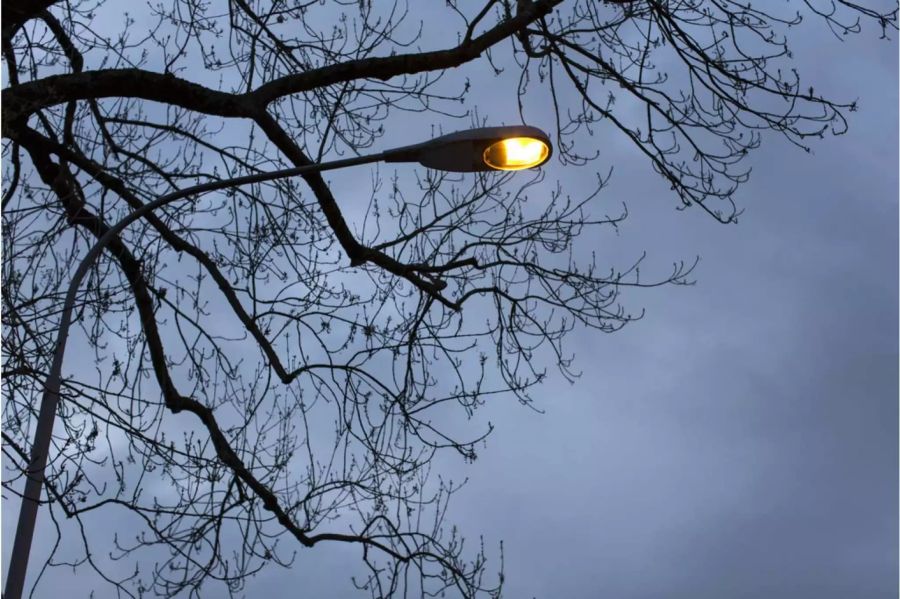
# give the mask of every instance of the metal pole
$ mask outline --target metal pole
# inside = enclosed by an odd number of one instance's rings
[[[26,477],[26,482],[7,577],[3,599],[21,599],[24,587],[26,573],[43,483],[61,383],[61,368],[76,295],[81,281],[107,244],[131,223],[154,210],[179,199],[211,191],[248,184],[380,161],[393,151],[318,164],[312,164],[271,172],[244,176],[222,181],[201,184],[167,194],[134,210],[109,229],[89,251],[76,270],[69,285],[63,308],[50,372],[46,379]]]

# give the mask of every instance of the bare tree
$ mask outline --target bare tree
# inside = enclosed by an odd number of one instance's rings
[[[410,594],[500,595],[503,577],[496,553],[467,545],[443,517],[457,485],[431,473],[435,456],[448,451],[471,461],[492,426],[473,418],[479,405],[505,394],[531,406],[531,391],[554,366],[565,378],[578,376],[563,342],[574,326],[613,332],[635,318],[618,301],[624,288],[689,283],[690,263],[648,280],[636,264],[615,268],[594,261],[588,231],[614,228],[626,214],[597,216],[590,204],[607,179],[598,172],[596,188],[574,197],[535,174],[458,176],[408,169],[374,177],[368,202],[337,195],[321,175],[243,187],[170,206],[134,224],[116,238],[78,296],[78,368],[67,370],[46,485],[46,508],[61,540],[46,564],[94,568],[120,595],[202,596],[201,587],[219,584],[236,594],[248,577],[271,563],[288,567],[308,549],[327,542],[358,545],[368,575],[354,581],[376,597]],[[652,168],[669,183],[680,206],[697,206],[725,224],[736,220],[735,191],[749,176],[742,160],[772,130],[805,150],[809,139],[845,130],[844,114],[856,105],[823,98],[792,69],[787,30],[807,17],[823,22],[839,39],[871,23],[883,36],[896,27],[897,6],[888,1],[882,11],[842,0],[754,3],[729,0],[493,0],[435,3],[349,1],[171,0],[139,8],[87,0],[5,0],[2,5],[3,105],[3,404],[4,499],[17,497],[69,274],[92,245],[117,219],[161,195],[193,184],[365,152],[387,144],[386,135],[423,111],[446,122],[505,118],[471,99],[470,73],[486,68],[518,75],[518,87],[504,96],[524,120],[551,128],[559,161],[573,169],[594,167],[598,132],[620,134],[639,148]],[[84,525],[102,509],[127,525],[118,531]],[[529,102],[537,97],[553,108],[536,119]]]

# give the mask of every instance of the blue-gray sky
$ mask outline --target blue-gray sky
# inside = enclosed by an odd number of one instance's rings
[[[579,335],[576,353],[585,375],[574,385],[558,384],[543,391],[545,415],[497,409],[498,432],[473,471],[464,509],[468,524],[491,538],[505,538],[510,597],[894,597],[897,593],[897,330],[897,171],[897,45],[868,38],[838,43],[825,32],[806,30],[794,47],[800,70],[823,90],[861,100],[847,135],[815,144],[812,156],[770,137],[751,159],[755,174],[738,196],[745,213],[737,226],[716,225],[697,212],[675,213],[665,201],[666,187],[646,176],[647,166],[623,144],[616,144],[616,173],[603,201],[627,199],[631,216],[620,233],[623,246],[647,249],[652,261],[700,254],[696,286],[642,294],[633,300],[647,307],[646,318],[611,336]]]
[[[737,226],[719,226],[698,210],[675,211],[675,200],[639,153],[609,130],[603,166],[616,166],[612,182],[596,201],[613,213],[624,200],[631,214],[618,235],[597,240],[596,254],[624,261],[646,249],[648,263],[663,272],[673,260],[701,256],[696,286],[642,291],[624,298],[630,307],[646,307],[645,318],[610,336],[578,331],[572,345],[582,377],[572,386],[556,376],[534,394],[542,415],[508,401],[489,404],[481,416],[498,427],[474,465],[446,460],[444,474],[471,480],[447,514],[475,544],[482,534],[489,554],[504,540],[507,597],[573,598],[893,597],[897,594],[898,201],[897,43],[878,40],[876,30],[838,42],[819,22],[797,30],[793,47],[799,71],[825,94],[861,101],[846,135],[815,142],[810,156],[770,135],[750,158],[754,174],[736,198],[745,212]],[[357,548],[326,547],[301,554],[293,570],[268,569],[248,586],[247,596],[274,596],[347,597],[354,593],[346,574],[360,562]],[[548,178],[566,178],[574,194],[591,177],[554,164]],[[65,571],[55,572],[38,596],[52,596],[73,584]],[[4,510],[4,562],[8,562],[11,516]]]

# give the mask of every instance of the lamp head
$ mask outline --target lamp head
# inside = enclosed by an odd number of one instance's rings
[[[478,172],[498,170],[518,170],[537,167],[546,162],[552,153],[552,147],[548,136],[542,130],[529,126],[504,126],[472,129],[442,136],[420,144],[386,152],[385,162],[417,162],[431,169],[455,172]]]

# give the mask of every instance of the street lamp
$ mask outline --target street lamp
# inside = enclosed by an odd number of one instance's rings
[[[473,172],[499,170],[520,170],[540,166],[550,158],[551,146],[548,136],[539,129],[527,126],[507,126],[472,129],[442,136],[423,143],[387,151],[383,154],[385,162],[416,162],[433,169],[458,172]]]
[[[131,223],[154,210],[177,200],[215,190],[376,162],[417,162],[429,168],[457,172],[479,172],[497,170],[518,170],[540,166],[550,158],[551,146],[548,136],[537,128],[526,126],[506,126],[472,129],[442,136],[420,144],[398,148],[375,154],[322,163],[312,163],[297,167],[201,184],[167,194],[132,211],[109,229],[88,252],[77,268],[70,282],[63,307],[51,368],[46,380],[35,433],[3,599],[21,599],[51,439],[61,383],[61,367],[78,287],[91,266],[109,242]]]

